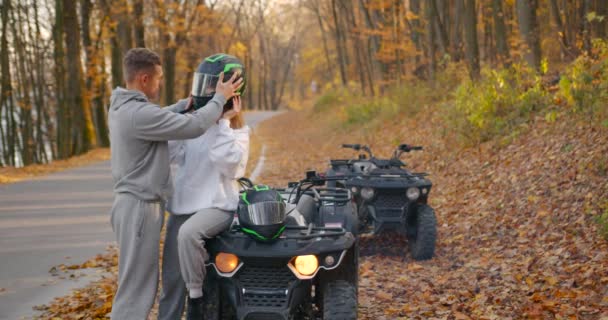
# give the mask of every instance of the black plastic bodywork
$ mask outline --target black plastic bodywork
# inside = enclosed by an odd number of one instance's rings
[[[367,232],[370,228],[372,233],[376,234],[386,230],[393,230],[404,231],[406,226],[415,219],[416,205],[422,203],[426,204],[432,187],[431,181],[425,178],[426,174],[422,173],[413,173],[402,167],[403,163],[395,159],[387,160],[380,159],[362,160],[349,160],[340,159],[331,161],[331,168],[326,174],[334,176],[344,176],[343,180],[337,182],[336,186],[346,188],[352,192],[354,201],[357,205],[359,218],[361,225],[361,232]],[[420,191],[420,197],[414,201],[410,201],[405,194],[409,187],[417,187]],[[375,192],[374,198],[366,200],[361,195],[362,188],[372,188]],[[376,167],[370,169],[355,167],[360,164],[364,164],[372,161]]]
[[[355,240],[353,234],[341,228],[321,228],[293,226],[288,226],[282,235],[273,243],[258,242],[242,232],[236,227],[209,241],[207,246],[211,259],[210,263],[218,252],[232,253],[238,256],[243,265],[230,277],[223,277],[218,274],[212,264],[207,267],[209,273],[217,280],[223,296],[235,310],[237,319],[288,319],[311,297],[311,289],[320,275],[328,269],[339,268],[347,250],[353,247]],[[313,254],[318,257],[320,267],[316,276],[308,280],[301,280],[297,278],[287,265],[294,256]],[[331,266],[324,265],[325,257],[329,255],[333,256],[335,263]]]

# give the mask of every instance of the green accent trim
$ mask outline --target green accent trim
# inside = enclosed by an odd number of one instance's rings
[[[246,233],[256,237],[257,238],[264,241],[273,240],[277,238],[282,234],[286,227],[287,226],[283,225],[272,238],[267,238],[261,235],[255,231],[244,227],[241,227],[241,230]]]
[[[269,186],[265,185],[255,185],[254,188],[255,191],[266,191],[270,190]]]
[[[215,62],[226,56],[225,54],[217,54],[219,55],[209,57],[204,60],[210,62]]]
[[[247,195],[246,192],[243,192],[241,196],[241,199],[248,205],[250,205],[250,203],[247,199],[247,197],[246,199]]]
[[[261,240],[266,240],[268,239],[259,234],[253,230],[247,228],[241,227],[241,230],[246,233],[256,237],[257,238]]]
[[[240,68],[244,67],[240,64],[232,63],[228,63],[230,64],[226,64],[223,71],[226,73],[227,72],[234,68]]]
[[[286,225],[283,225],[278,231],[272,238],[272,239],[276,239],[278,237],[282,234],[286,227]]]

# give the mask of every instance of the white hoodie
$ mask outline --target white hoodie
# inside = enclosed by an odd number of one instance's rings
[[[217,124],[208,129],[206,133],[196,139],[169,141],[169,150],[171,162],[174,166],[174,192],[168,204],[169,211],[174,214],[190,214],[202,209],[215,208],[230,211],[236,210],[238,203],[239,188],[236,180],[244,175],[248,158],[249,146],[249,134],[250,130],[248,126],[236,130],[231,128],[229,120],[221,119]]]

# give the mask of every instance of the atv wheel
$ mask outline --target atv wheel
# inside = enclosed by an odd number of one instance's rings
[[[436,219],[434,210],[430,206],[423,204],[418,206],[417,211],[417,216],[413,226],[414,232],[408,232],[408,244],[412,257],[416,260],[427,260],[432,258],[434,254],[436,238]]]
[[[323,291],[323,310],[322,319],[329,320],[346,320],[357,319],[357,295],[355,285],[343,280],[335,280],[337,281],[330,282],[325,285]]]
[[[219,284],[219,279],[213,274],[208,274],[204,282],[203,289],[204,304],[203,306],[204,320],[231,320],[235,318],[234,312],[231,307],[227,298],[222,291]]]
[[[204,282],[203,287],[203,294],[204,300],[203,309],[204,319],[216,320],[220,319],[220,299],[221,294],[219,290],[218,280],[213,272],[208,267],[208,274]]]

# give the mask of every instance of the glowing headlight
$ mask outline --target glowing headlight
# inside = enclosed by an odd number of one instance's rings
[[[303,274],[301,275],[309,276],[316,272],[318,265],[318,258],[314,255],[305,255],[301,256],[297,256],[294,262],[294,266],[298,273]]]
[[[420,191],[418,188],[414,187],[411,187],[407,189],[406,194],[408,199],[412,201],[416,200],[418,199],[420,195]]]
[[[374,196],[374,189],[367,187],[361,189],[361,195],[363,199],[368,200],[372,199]]]
[[[216,256],[215,260],[215,264],[218,270],[223,273],[229,273],[235,270],[238,265],[239,261],[238,257],[236,255],[228,253],[220,253]]]
[[[352,193],[356,194],[358,192],[358,188],[356,187],[352,187],[351,190]]]

